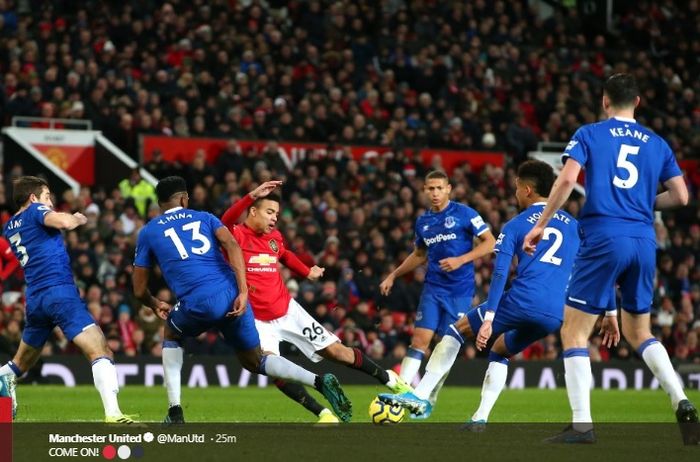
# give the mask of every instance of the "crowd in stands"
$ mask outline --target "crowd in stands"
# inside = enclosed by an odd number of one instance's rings
[[[413,157],[414,148],[492,149],[507,153],[506,168],[486,167],[476,173],[467,164],[452,171],[453,198],[477,209],[496,233],[518,211],[513,189],[514,167],[539,140],[566,142],[579,125],[599,118],[600,81],[614,71],[635,72],[644,93],[637,119],[665,137],[681,159],[697,157],[700,150],[700,80],[700,25],[699,2],[642,1],[615,21],[616,34],[589,34],[574,9],[562,9],[544,20],[523,1],[412,2],[399,0],[371,1],[231,1],[227,0],[88,2],[21,0],[0,0],[0,111],[5,125],[15,115],[88,119],[126,152],[138,159],[138,135],[217,136],[232,140],[212,165],[201,154],[189,165],[167,163],[156,155],[146,167],[157,177],[181,173],[191,185],[191,207],[221,215],[229,205],[265,179],[284,179],[280,226],[290,246],[306,263],[326,267],[324,280],[315,284],[285,273],[289,289],[310,312],[349,345],[360,347],[376,358],[404,356],[425,274],[422,268],[398,282],[389,298],[378,295],[378,284],[411,250],[414,220],[427,206],[420,192],[427,167]],[[89,224],[65,234],[78,286],[115,353],[160,355],[161,321],[132,299],[130,278],[133,249],[138,229],[160,211],[136,173],[113,190],[84,187],[77,196],[68,190],[56,200],[60,210],[85,212]],[[693,205],[666,215],[658,225],[658,280],[653,319],[654,331],[675,359],[700,361],[700,173],[687,171]],[[240,150],[236,138],[318,141],[337,145],[362,144],[391,146],[393,155],[363,160],[308,158],[289,169],[274,150],[258,156]],[[3,315],[0,319],[0,352],[13,352],[19,340],[23,321],[21,269],[4,278]],[[526,359],[556,359],[562,351],[554,334],[522,353]],[[229,351],[216,334],[205,334],[186,345],[192,353],[224,353]],[[591,341],[591,359],[630,358],[636,354],[624,343],[609,352],[595,335]],[[485,299],[492,262],[487,258],[476,262],[476,301]],[[0,212],[4,221],[13,209],[8,192],[12,177],[26,172],[16,165],[5,176],[0,193]],[[46,347],[46,354],[74,352],[58,329]],[[165,299],[172,295],[155,281],[153,290]],[[575,215],[581,207],[580,197],[566,206]],[[477,352],[469,345],[463,355],[473,357]]]

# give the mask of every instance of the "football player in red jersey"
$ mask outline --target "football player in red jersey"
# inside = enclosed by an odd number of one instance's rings
[[[337,337],[318,322],[300,305],[291,296],[281,276],[278,263],[282,263],[295,273],[314,282],[323,276],[324,268],[314,266],[310,268],[285,246],[283,235],[276,227],[280,206],[279,197],[270,194],[281,185],[282,181],[269,181],[262,184],[231,206],[222,217],[223,224],[229,228],[243,250],[247,273],[246,277],[249,288],[249,300],[252,307],[263,350],[279,355],[279,341],[286,341],[294,345],[312,361],[317,362],[325,358],[364,372],[392,390],[408,391],[412,388],[393,371],[383,369],[358,349],[344,346]],[[319,422],[337,421],[336,417],[312,398],[302,385],[278,380],[274,382],[281,391],[319,417]],[[248,214],[242,225],[236,223],[246,210]]]

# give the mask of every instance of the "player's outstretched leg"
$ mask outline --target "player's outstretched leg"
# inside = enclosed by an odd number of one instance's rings
[[[92,325],[73,338],[73,342],[82,350],[91,362],[95,386],[99,393],[103,403],[106,423],[131,424],[135,422],[131,416],[124,415],[120,409],[117,397],[119,387],[115,365],[103,334],[99,327]]]
[[[179,340],[173,338],[167,339],[173,335],[168,335],[169,328],[166,324],[166,340],[163,341],[162,358],[164,373],[164,378],[169,404],[168,412],[163,422],[166,425],[185,424],[184,413],[181,404],[181,371],[184,351]]]
[[[426,367],[426,372],[414,393],[409,392],[397,394],[379,394],[378,398],[384,402],[393,405],[399,405],[407,409],[418,418],[426,418],[431,414],[433,405],[429,400],[430,395],[438,383],[446,376],[453,364],[464,340],[456,327],[450,326],[444,337],[436,346]]]
[[[316,416],[319,417],[318,423],[338,423],[339,421],[337,417],[328,409],[323,406],[309,394],[304,386],[298,383],[288,382],[281,379],[275,379],[274,383],[279,390],[291,399],[297,402]]]
[[[420,405],[421,412],[412,412],[412,418],[428,418],[432,412],[434,404],[430,399],[434,392],[445,379],[456,359],[464,340],[462,336],[454,326],[450,326],[443,338],[435,347],[426,366],[426,371],[418,386],[416,387],[414,395],[421,401],[427,401],[429,405],[424,404]]]
[[[392,406],[400,406],[406,409],[411,413],[420,416],[427,413],[429,415],[432,411],[432,406],[428,399],[419,398],[415,393],[408,392],[408,393],[397,394],[383,393],[378,395],[378,399],[383,402]]]
[[[363,372],[369,376],[374,378],[382,384],[388,387],[394,393],[399,393],[412,392],[414,389],[392,370],[384,370],[375,362],[359,349],[348,347],[339,342],[335,342],[321,350],[317,351],[317,354],[326,359],[343,364],[353,369]]]
[[[260,349],[257,347],[250,350],[239,352],[238,356],[243,366],[250,371],[276,378],[296,382],[313,387],[323,395],[329,402],[335,414],[344,422],[349,422],[352,417],[352,406],[350,401],[345,395],[336,378],[331,373],[320,376],[306,370],[283,357],[269,354],[263,355]]]

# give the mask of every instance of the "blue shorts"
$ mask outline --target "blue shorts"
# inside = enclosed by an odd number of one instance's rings
[[[431,293],[424,290],[421,297],[416,316],[415,327],[425,328],[434,331],[439,335],[443,335],[449,325],[455,322],[471,309],[472,295],[470,294],[458,297],[442,296]]]
[[[85,303],[81,300],[77,287],[71,283],[40,290],[36,293],[28,292],[26,299],[26,321],[22,339],[26,344],[37,349],[42,348],[55,326],[59,326],[68,340],[72,340],[79,334],[89,327],[95,325],[95,321],[89,312]]]
[[[566,304],[572,307],[591,314],[600,315],[605,311],[617,309],[616,298],[616,284],[619,284],[622,300],[622,308],[633,314],[649,313],[653,299],[654,281],[656,266],[656,241],[646,238],[634,238],[630,237],[606,238],[586,239],[581,243],[574,265],[566,296]]]
[[[519,353],[532,343],[556,331],[561,326],[562,320],[544,313],[527,312],[505,305],[500,305],[492,324],[492,339],[496,339],[503,333],[506,347],[511,356]],[[483,323],[484,307],[484,302],[466,314],[473,333],[476,336]]]
[[[255,327],[253,312],[249,304],[243,314],[237,317],[226,318],[225,314],[229,312],[238,292],[234,287],[223,291],[212,291],[214,295],[200,299],[195,302],[181,301],[174,306],[169,315],[167,321],[169,327],[179,334],[185,337],[195,337],[202,333],[211,329],[216,329],[220,331],[226,343],[237,351],[241,352],[257,348],[260,344],[258,333]]]

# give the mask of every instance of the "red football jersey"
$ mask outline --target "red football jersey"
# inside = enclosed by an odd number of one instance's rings
[[[283,316],[287,313],[291,296],[288,291],[279,271],[279,262],[283,263],[291,269],[306,278],[310,270],[307,266],[300,262],[294,253],[286,248],[283,237],[279,230],[274,230],[268,234],[257,233],[245,224],[236,224],[237,220],[253,201],[248,194],[244,198],[232,205],[222,218],[223,224],[228,227],[242,249],[246,268],[246,279],[249,292],[249,300],[253,310],[255,318],[262,321],[270,321]]]

